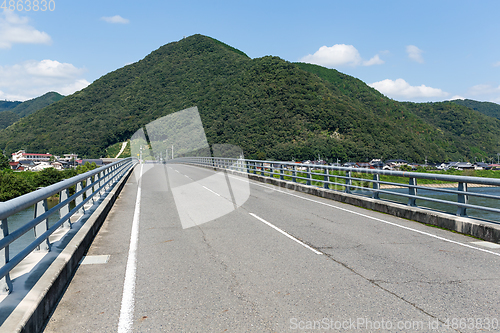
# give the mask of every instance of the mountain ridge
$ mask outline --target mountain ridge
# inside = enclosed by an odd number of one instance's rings
[[[0,148],[10,152],[17,149],[58,153],[73,151],[85,157],[100,157],[108,146],[128,139],[135,131],[154,119],[196,105],[199,109],[209,143],[229,143],[240,146],[247,157],[283,160],[316,158],[318,154],[325,158],[346,160],[368,160],[372,158],[402,158],[411,161],[422,161],[427,157],[429,161],[471,159],[475,156],[487,156],[500,148],[500,121],[453,103],[444,106],[429,104],[424,109],[391,100],[359,80],[334,70],[308,64],[292,63],[273,56],[251,59],[244,53],[211,37],[195,35],[165,45],[147,55],[144,59],[104,75],[86,88],[19,121],[7,129],[0,131]],[[452,131],[463,121],[467,123],[468,112],[479,118],[476,122],[484,131],[485,139],[469,133],[463,137]],[[433,114],[454,113],[458,117],[456,121],[437,123],[436,117],[427,115],[425,110]]]
[[[0,129],[4,129],[13,124],[22,118],[31,114],[45,107],[62,99],[64,96],[56,92],[48,92],[41,96],[22,102],[10,102],[12,107],[7,108],[3,110],[0,109]]]
[[[452,100],[451,102],[468,107],[481,113],[488,116],[496,118],[496,119],[500,119],[500,105],[492,102],[482,102],[469,99],[458,99],[456,100]]]

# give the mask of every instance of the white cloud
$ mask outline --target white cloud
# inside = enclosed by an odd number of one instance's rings
[[[379,55],[377,54],[369,60],[368,61],[364,61],[363,64],[365,66],[377,65],[385,63],[384,62],[384,61],[380,59]]]
[[[385,63],[377,54],[368,61],[363,61],[357,49],[352,45],[336,44],[330,47],[322,46],[314,54],[310,54],[300,59],[300,61],[319,65],[329,67],[346,65],[351,66],[356,66],[361,65],[368,66]]]
[[[482,84],[476,85],[468,89],[468,94],[472,96],[472,99],[494,102],[495,103],[500,103],[500,85],[496,86],[489,84]]]
[[[495,63],[494,62],[493,67],[500,67],[500,61]]]
[[[441,98],[445,97],[449,95],[448,93],[441,90],[441,89],[429,87],[424,85],[416,86],[412,86],[403,79],[398,79],[394,81],[389,79],[388,79],[370,84],[369,85],[389,97],[394,98],[416,99],[427,98]]]
[[[406,48],[406,52],[408,53],[408,56],[410,59],[419,63],[423,63],[424,61],[424,60],[422,56],[423,51],[416,46],[412,45],[408,45]]]
[[[476,85],[468,89],[469,94],[476,96],[486,95],[495,94],[500,94],[500,86],[496,87],[489,84],[483,84],[479,85]]]
[[[4,10],[0,15],[0,49],[10,49],[12,45],[17,43],[30,44],[49,44],[52,42],[51,38],[47,33],[38,31],[29,24],[29,18],[18,16],[15,12],[8,10]]]
[[[45,59],[41,61],[32,60],[10,66],[0,66],[0,99],[13,100],[18,100],[22,101],[40,96],[50,91],[55,91],[65,95],[71,94],[88,86],[90,83],[81,77],[85,70],[68,63],[61,63],[57,61]]]
[[[101,17],[101,21],[102,20],[108,23],[119,24],[127,24],[130,22],[129,20],[124,18],[119,15],[114,15],[116,16],[108,17]]]
[[[461,100],[465,100],[466,98],[462,96],[458,95],[456,95],[452,97],[448,100],[457,100],[457,99]]]

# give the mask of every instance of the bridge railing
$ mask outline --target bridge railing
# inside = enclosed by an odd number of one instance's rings
[[[10,278],[10,272],[33,251],[50,251],[51,245],[49,238],[53,233],[61,227],[70,229],[73,223],[71,218],[82,214],[95,202],[117,183],[126,172],[137,163],[137,159],[127,158],[108,165],[98,168],[10,200],[0,203],[0,294],[9,293],[12,289],[12,284]],[[10,233],[8,226],[8,218],[17,213],[34,205],[34,218]],[[11,259],[9,255],[9,245],[25,234],[34,231],[34,240]],[[59,203],[48,210],[47,198],[59,193]],[[49,227],[48,218],[55,214],[59,214],[59,220]],[[74,195],[69,193],[74,189]]]
[[[326,189],[341,191],[346,193],[366,196],[380,200],[380,194],[386,194],[407,199],[407,206],[417,206],[416,200],[420,200],[442,204],[456,206],[458,216],[467,216],[467,209],[474,209],[496,213],[500,213],[500,196],[468,191],[468,184],[476,184],[500,187],[500,179],[438,174],[388,170],[305,164],[290,162],[266,161],[256,160],[203,157],[190,157],[188,158],[179,158],[171,161],[232,170],[249,174],[256,174],[266,177],[270,177],[308,185],[314,185]],[[456,188],[438,188],[418,185],[418,180],[424,179],[450,183],[450,187],[456,186]],[[493,200],[494,204],[490,206],[474,205],[469,203],[469,197],[476,197]],[[456,201],[435,198],[428,195],[428,191],[435,193],[442,193],[456,195]],[[407,183],[394,182],[381,180],[380,176],[390,176],[408,178]],[[391,191],[381,188],[381,184],[407,189],[406,193]],[[370,178],[360,178],[360,174],[374,175]],[[426,194],[419,194],[421,190],[425,190]]]

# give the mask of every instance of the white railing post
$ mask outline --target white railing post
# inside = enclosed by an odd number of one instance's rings
[[[351,193],[351,188],[350,186],[352,185],[351,172],[352,171],[346,171],[346,176],[347,178],[345,180],[345,193]]]
[[[68,199],[69,195],[69,189],[65,189],[60,192],[59,203],[61,203]],[[60,208],[59,213],[60,219],[64,216],[69,213],[69,203],[67,203],[67,204]],[[71,228],[71,222],[69,218],[68,220],[64,221],[62,225],[62,228]]]
[[[409,187],[409,195],[417,196],[417,189],[413,187]],[[408,205],[413,207],[416,206],[416,198],[409,198],[408,201]],[[417,184],[417,179],[412,177],[410,177],[409,180],[409,185],[412,186],[416,186]]]
[[[468,196],[465,194],[458,194],[458,203],[468,204]],[[463,182],[459,182],[458,185],[458,191],[460,191],[466,193],[467,191],[467,183]],[[458,206],[457,211],[457,215],[460,216],[467,216],[466,211],[466,207],[464,207]]]
[[[47,199],[43,199],[43,200],[38,202],[34,207],[34,219],[42,215],[48,210]],[[41,235],[48,230],[48,218],[39,223],[34,227],[34,231],[35,239]],[[50,251],[50,245],[48,237],[37,247],[37,251]]]
[[[0,294],[2,295],[9,294],[12,290],[12,283],[10,279],[10,273],[7,273],[7,275],[0,279]],[[9,245],[5,246],[7,247],[0,249],[0,265],[3,266],[9,262]],[[8,223],[7,218],[0,221],[0,240],[8,236],[9,233],[8,228]]]
[[[374,174],[373,177],[374,182],[373,183],[373,190],[374,190],[372,194],[372,198],[375,199],[380,199],[379,194],[379,192],[375,190],[379,190],[380,189],[380,185],[379,183],[380,179],[380,175],[378,174]]]

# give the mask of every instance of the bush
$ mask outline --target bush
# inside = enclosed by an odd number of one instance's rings
[[[29,183],[25,178],[21,177],[17,174],[9,170],[2,170],[0,173],[0,201],[6,201],[12,199],[16,197],[30,192],[36,189],[36,187]]]

